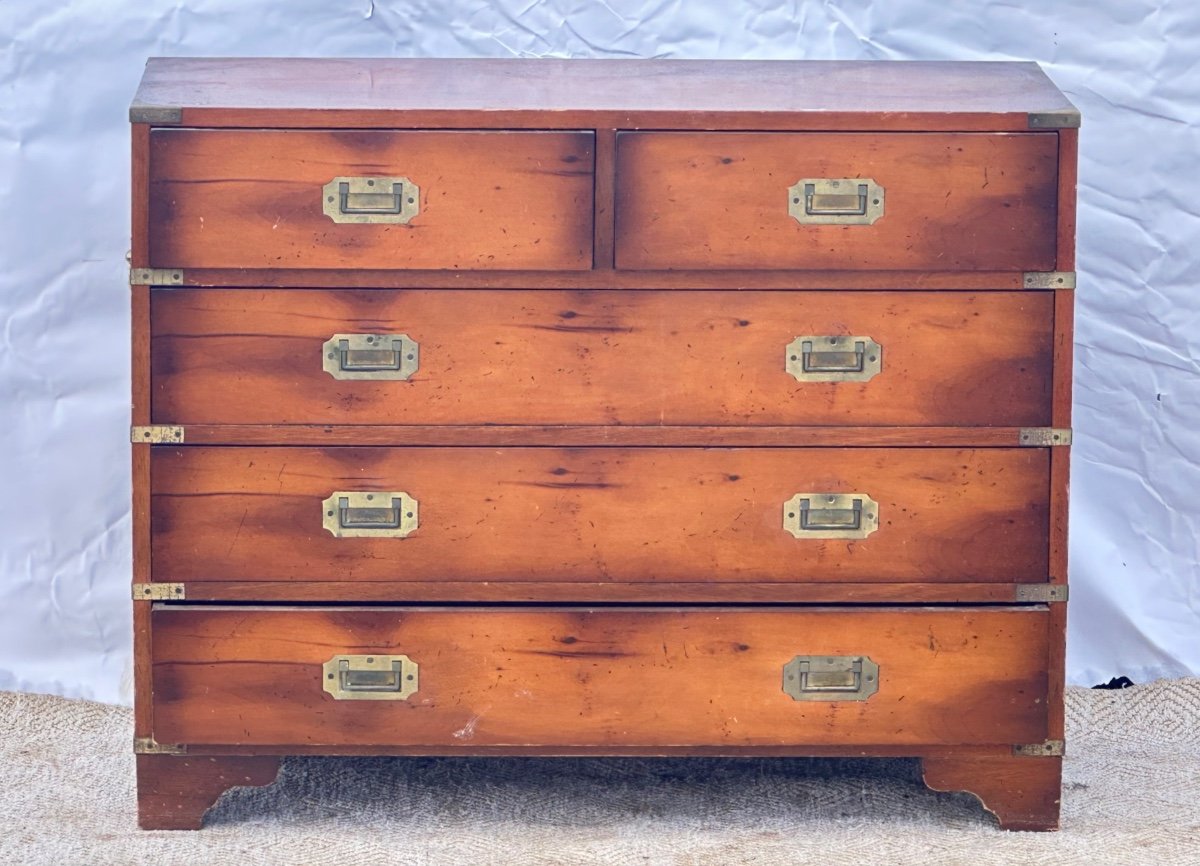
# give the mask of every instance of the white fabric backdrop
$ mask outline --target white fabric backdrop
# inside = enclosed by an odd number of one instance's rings
[[[128,103],[148,55],[513,56],[1037,60],[1083,111],[1079,269],[1069,679],[1085,686],[1122,674],[1138,681],[1200,672],[1200,370],[1200,290],[1193,284],[1200,239],[1200,4],[1193,0],[1059,0],[1053,3],[851,0],[842,3],[769,0],[506,0],[491,3],[462,0],[290,0],[80,0],[64,3],[0,0],[0,406],[0,687],[129,702],[128,307],[124,253],[128,246]]]

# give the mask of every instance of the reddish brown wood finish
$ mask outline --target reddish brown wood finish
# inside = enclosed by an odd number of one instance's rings
[[[153,567],[157,581],[238,580],[662,581],[771,582],[1009,582],[1037,580],[1046,575],[1048,449],[568,449],[268,448],[163,446],[152,449]],[[783,529],[784,503],[798,492],[860,492],[879,502],[880,530],[863,541],[796,539]],[[406,538],[336,538],[322,528],[323,500],[335,491],[403,491],[419,502],[419,528]]]
[[[588,269],[592,267],[593,137],[591,132],[530,133],[500,132],[274,131],[156,130],[152,135],[150,202],[151,262],[157,267],[354,269]],[[420,213],[407,224],[336,224],[322,212],[322,187],[336,176],[405,176],[420,188]]]
[[[595,173],[593,263],[594,268],[606,271],[612,270],[614,258],[616,145],[617,131],[613,129],[597,129],[595,135]]]
[[[927,757],[922,760],[924,780],[931,789],[939,791],[965,791],[976,796],[988,811],[996,816],[1002,829],[1046,831],[1058,829],[1061,797],[1061,757],[1028,757],[1009,755],[988,757],[963,756],[947,757]]]
[[[184,272],[183,286],[200,287],[285,288],[365,288],[369,289],[456,288],[655,291],[661,289],[758,289],[778,291],[805,290],[922,290],[1005,291],[1023,288],[1022,273],[1010,271],[958,271],[934,272],[901,271],[691,270],[667,271],[389,271],[374,269],[318,271],[291,268],[217,269],[192,268]]]
[[[396,745],[505,745],[580,746],[976,744],[1041,741],[1045,736],[1046,612],[1011,609],[622,609],[413,609],[301,610],[162,608],[155,610],[155,736],[162,742],[189,743]],[[336,700],[322,690],[322,663],[343,654],[406,654],[420,666],[418,691],[407,701]],[[865,701],[797,702],[783,692],[783,666],[796,655],[866,655],[879,665],[879,691]]]
[[[1017,584],[994,583],[724,583],[698,579],[690,582],[600,583],[561,581],[484,582],[476,581],[382,581],[360,582],[328,581],[280,582],[254,581],[202,581],[186,585],[186,600],[197,602],[321,602],[330,604],[364,602],[423,603],[655,603],[678,604],[711,603],[759,604],[866,603],[1011,603],[1017,600]]]
[[[172,290],[155,293],[153,303],[153,388],[155,421],[174,424],[499,425],[677,425],[1046,426],[1050,418],[1053,299],[1051,292],[969,293],[911,293],[595,292]],[[405,333],[419,344],[420,369],[407,381],[336,380],[322,368],[324,342],[336,333]],[[882,346],[883,371],[868,382],[800,382],[785,370],[787,347],[798,335],[868,335]]]
[[[735,446],[874,447],[1011,447],[1019,443],[1020,427],[877,427],[873,428],[853,427],[572,426],[516,425],[430,426],[201,425],[189,425],[184,429],[187,444],[288,445],[524,446],[595,447]]]
[[[514,60],[151,58],[133,105],[181,107],[184,126],[404,128],[458,127],[563,128],[901,130],[1029,129],[1028,113],[1075,110],[1035,63],[1005,63],[655,60],[638,61],[530,59]]]
[[[139,754],[137,758],[138,820],[140,828],[148,830],[198,830],[202,826],[204,815],[224,792],[235,787],[271,785],[276,778],[280,762],[277,757],[257,756],[220,757]]]
[[[647,269],[693,268],[893,270],[1055,270],[1058,138],[1052,133],[1008,134],[866,134],[623,133],[618,137],[616,265],[620,268]],[[802,178],[870,177],[885,189],[884,215],[872,225],[803,226],[788,214],[788,188]]]
[[[151,416],[151,362],[150,289],[144,286],[130,286],[131,336],[131,425],[149,425]],[[150,582],[150,453],[148,448],[131,448],[131,525],[132,583]],[[129,260],[131,267],[146,267],[148,260],[149,126],[135,123],[131,128],[131,230]],[[132,615],[134,645],[133,672],[135,697],[134,716],[134,736],[149,736],[151,727],[150,646],[150,606],[143,602],[134,602]]]
[[[1063,129],[1058,132],[1059,152],[1058,181],[1058,217],[1057,236],[1058,258],[1057,271],[1075,271],[1075,259],[1076,218],[1077,212],[1078,144],[1078,129]]]
[[[1071,447],[1052,448],[1050,467],[1050,511],[1049,562],[1051,583],[1068,584],[1068,533]],[[1072,385],[1074,291],[1064,290],[1055,293],[1055,366],[1053,408],[1054,426],[1070,428],[1072,421],[1071,401]],[[1067,609],[1064,604],[1051,607],[1052,627],[1048,667],[1050,674],[1047,699],[1049,711],[1048,719],[1051,739],[1063,739],[1065,730],[1064,692],[1065,686]]]
[[[820,402],[827,426],[781,426],[751,407],[744,422],[614,426],[596,404],[575,400],[603,424],[188,424],[184,449],[133,448],[134,581],[188,579],[188,605],[134,602],[136,733],[165,742],[199,732],[187,756],[138,755],[141,824],[198,828],[203,812],[231,784],[269,784],[277,759],[264,754],[920,755],[935,789],[974,791],[1008,828],[1048,829],[1056,826],[1061,759],[1013,757],[1012,743],[1061,739],[1065,604],[930,610],[920,603],[998,605],[1014,600],[1017,582],[1065,582],[1069,449],[1015,449],[1017,400],[997,395],[994,416],[1009,427],[963,412],[935,426],[861,426],[837,400]],[[947,292],[943,304],[987,304],[995,336],[1032,317],[995,318],[1023,287],[1021,270],[1074,270],[1077,131],[1031,132],[1030,113],[1074,110],[1034,64],[980,64],[631,61],[151,60],[135,105],[181,108],[180,126],[237,131],[156,131],[155,211],[151,214],[150,126],[133,124],[132,266],[186,267],[184,286],[245,288],[248,301],[225,300],[238,292],[185,293],[221,303],[220,316],[247,312],[221,339],[257,342],[261,329],[254,300],[268,288],[521,290],[520,298],[647,296],[628,304],[640,314],[685,315],[710,290],[763,290],[746,296],[778,315],[778,305],[836,303],[840,293]],[[911,527],[942,521],[898,559],[908,577],[886,573],[886,559],[863,580],[845,575],[886,536],[822,553],[804,571],[756,581],[734,561],[716,557],[725,541],[680,542],[681,556],[653,560],[678,570],[670,579],[625,579],[606,572],[608,547],[571,571],[511,582],[487,578],[494,562],[461,580],[441,580],[442,557],[422,554],[416,574],[405,559],[328,558],[329,535],[312,529],[309,505],[319,486],[336,479],[348,489],[395,473],[476,487],[475,507],[493,505],[478,490],[510,463],[473,457],[509,446],[570,471],[550,479],[562,487],[506,485],[504,506],[540,507],[541,521],[507,528],[498,553],[517,562],[529,550],[537,569],[581,553],[585,507],[601,504],[622,533],[668,527],[679,515],[620,527],[627,510],[667,501],[645,478],[645,452],[626,465],[628,448],[762,446],[738,482],[685,474],[689,486],[678,496],[691,520],[754,484],[753,502],[781,480],[770,447],[806,445],[822,480],[847,480],[848,468],[882,465],[875,455],[888,453],[891,473],[929,500],[913,513],[902,512]],[[716,199],[703,184],[683,185],[658,224],[634,238],[627,219],[615,226],[617,185],[643,209],[662,204],[651,183],[664,163],[644,159],[644,190],[617,163],[618,130],[697,131],[690,141],[870,141],[875,166],[905,141],[975,141],[987,146],[968,155],[988,176],[962,172],[964,156],[936,150],[911,154],[901,181],[888,187],[885,230],[917,210],[899,191],[916,175],[971,195],[937,199],[938,215],[889,248],[854,241],[856,228],[790,261],[796,244],[762,244],[762,226],[786,212],[783,190],[801,176],[773,178],[779,203],[759,208],[763,219],[743,220],[752,239],[739,248],[728,233],[662,238],[679,218],[757,216],[742,196]],[[479,220],[479,204],[455,217],[438,197],[409,228],[396,227],[383,244],[332,246],[311,242],[336,226],[313,218],[307,192],[270,208],[280,190],[303,167],[240,142],[319,141],[308,166],[339,156],[365,173],[408,173],[382,163],[375,142],[474,140],[583,143],[564,150],[581,158],[552,170],[512,161],[530,153],[510,146],[469,153],[467,178],[494,177],[499,170],[545,191],[522,221]],[[870,640],[885,664],[884,690],[864,704],[794,705],[807,722],[741,711],[768,655],[764,642],[823,638],[826,651]],[[312,699],[314,663],[294,657],[416,640],[443,650],[423,665],[418,739],[392,724],[397,707],[348,707],[367,721],[345,724],[345,702]],[[1035,425],[1070,426],[1071,292],[1027,293],[1029,309],[1053,305],[1053,380]],[[176,336],[163,332],[155,351],[156,374],[169,378],[180,414],[211,397],[202,390],[183,402],[174,391],[185,375],[165,362],[186,358],[188,375],[220,383],[219,363],[245,375],[237,356],[205,355],[180,346],[210,312],[193,303]],[[150,423],[150,293],[133,287],[133,424]],[[198,607],[195,602],[454,602],[455,609],[306,610]],[[267,579],[243,563],[309,562],[317,579]],[[614,269],[614,249],[673,260],[676,270]],[[242,178],[253,196],[227,207],[228,184],[176,183],[195,167],[209,180]],[[969,198],[1015,202],[984,234],[974,230],[986,211],[960,206]],[[476,446],[427,449],[192,448],[193,445]],[[444,147],[426,149],[437,176],[425,196],[454,184]],[[961,452],[965,459],[932,472],[912,468],[952,447],[999,449]],[[674,173],[722,179],[748,167],[738,162],[701,165]],[[1029,173],[992,174],[997,146],[1022,157]],[[415,256],[405,241],[438,233],[438,262]],[[961,564],[980,555],[1012,572],[983,578]],[[497,616],[513,628],[434,627],[437,616],[486,624]],[[245,741],[231,711],[243,706],[251,728],[276,742]],[[589,335],[552,331],[552,344],[596,349]],[[741,550],[753,565],[791,563],[747,543]],[[155,500],[155,563],[151,574],[150,468],[161,494]],[[513,200],[505,190],[470,189],[491,198],[491,215]],[[909,418],[935,417],[929,406],[892,400]],[[530,543],[548,516],[558,546]],[[585,370],[612,385],[609,355]],[[659,605],[646,611],[610,606],[587,614],[581,603]],[[422,527],[410,541],[429,535],[435,513],[422,500]],[[827,133],[819,136],[719,135],[730,131]],[[482,603],[574,606],[566,610],[497,608]],[[497,719],[532,737],[501,740]],[[188,141],[235,144],[194,155]],[[695,411],[672,394],[656,398],[677,412]],[[524,697],[515,673],[544,683]],[[904,667],[904,701],[888,687]],[[779,603],[864,605],[773,609]],[[667,606],[736,604],[717,612]],[[198,216],[229,215],[198,231]],[[442,674],[447,664],[474,665],[466,673]],[[734,268],[717,254],[754,258]],[[660,373],[648,364],[635,390]]]
[[[560,757],[581,756],[610,757],[743,757],[758,758],[781,757],[942,757],[955,758],[984,757],[1006,757],[1012,754],[1012,746],[858,745],[849,744],[833,745],[737,746],[729,745],[651,746],[527,746],[512,744],[499,746],[467,744],[456,746],[451,757]],[[435,745],[308,745],[298,744],[245,746],[221,744],[217,745],[190,745],[187,754],[199,756],[269,755],[282,756],[298,755],[319,756],[447,756],[447,748]]]

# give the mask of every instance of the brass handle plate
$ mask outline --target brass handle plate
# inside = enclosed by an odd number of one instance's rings
[[[878,690],[880,670],[878,665],[867,656],[821,656],[801,655],[794,658],[783,667],[783,691],[797,701],[865,701]]]
[[[322,345],[322,368],[337,380],[386,380],[401,381],[409,379],[419,368],[419,344],[405,334],[335,334]]]
[[[788,189],[788,213],[802,225],[870,225],[884,215],[885,189],[870,178],[806,178],[798,181]]]
[[[356,177],[338,176],[322,187],[323,212],[335,223],[346,224],[406,224],[420,213],[420,188],[406,177]]]
[[[417,691],[419,683],[419,667],[408,655],[336,655],[323,665],[323,689],[337,700],[406,700]]]
[[[404,538],[417,529],[419,524],[418,502],[404,492],[337,491],[322,502],[322,526],[336,538]]]
[[[818,493],[798,493],[785,503],[783,509],[783,528],[797,539],[864,539],[879,529],[879,505],[870,497],[861,493],[842,494],[822,492]]]
[[[785,370],[800,382],[866,382],[882,372],[882,346],[867,336],[813,336],[797,336],[785,349]]]

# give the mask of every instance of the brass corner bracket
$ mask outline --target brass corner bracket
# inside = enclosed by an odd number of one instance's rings
[[[1076,271],[1051,271],[1049,272],[1022,272],[1022,284],[1025,289],[1067,289],[1072,290],[1076,289],[1077,283]]]
[[[186,599],[186,591],[184,583],[167,583],[135,583],[132,587],[132,600],[169,601],[180,601]]]
[[[180,269],[158,268],[129,268],[129,282],[131,286],[137,285],[156,286],[182,286],[184,282],[184,271]]]
[[[159,425],[150,425],[146,426],[132,426],[130,430],[130,440],[132,444],[183,444],[185,437],[185,431],[183,426]]]
[[[1081,114],[1077,109],[1071,108],[1045,112],[1031,112],[1027,114],[1028,128],[1033,129],[1054,129],[1081,128]]]
[[[161,744],[156,742],[153,737],[134,737],[134,754],[181,755],[186,755],[186,746],[177,744]]]
[[[1012,750],[1014,755],[1028,757],[1063,756],[1065,752],[1065,744],[1063,740],[1048,740],[1041,743],[1013,745]]]
[[[1014,600],[1018,602],[1045,603],[1058,603],[1067,602],[1069,597],[1069,587],[1064,584],[1021,584],[1016,586]]]
[[[1025,447],[1037,447],[1070,446],[1073,440],[1073,434],[1071,428],[1021,428],[1018,437],[1018,445]]]
[[[130,106],[129,113],[129,122],[134,123],[142,123],[154,125],[176,125],[182,123],[182,108],[178,106],[160,106],[137,103]]]

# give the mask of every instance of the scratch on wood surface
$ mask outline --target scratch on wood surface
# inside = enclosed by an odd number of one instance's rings
[[[476,714],[470,718],[466,724],[460,729],[452,733],[454,737],[460,739],[470,739],[474,736],[476,727],[480,719],[482,714]]]

